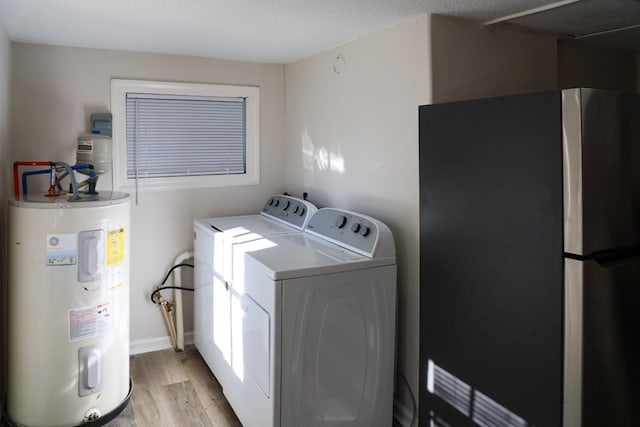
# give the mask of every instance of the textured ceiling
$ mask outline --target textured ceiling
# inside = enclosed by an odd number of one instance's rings
[[[581,0],[581,1],[561,7],[549,12],[537,14],[509,21],[510,24],[521,26],[531,29],[535,29],[570,38],[574,37],[578,40],[612,47],[623,48],[640,54],[640,0]],[[617,29],[627,29],[623,31],[610,31]]]
[[[558,0],[108,0],[0,0],[0,23],[13,41],[18,42],[190,55],[259,62],[287,63],[332,48],[412,17],[429,13],[461,17],[482,23],[527,10],[558,2]],[[553,34],[581,35],[640,24],[640,0],[582,0],[553,10],[509,21],[509,23]],[[640,30],[636,28],[601,37],[588,37],[589,43],[604,40],[605,45],[640,51]]]

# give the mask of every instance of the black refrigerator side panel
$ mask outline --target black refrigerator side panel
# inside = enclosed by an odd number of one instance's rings
[[[558,426],[562,425],[563,327],[562,131],[560,92],[551,92],[420,107],[420,246],[421,254],[419,423],[424,426]]]
[[[609,265],[602,265],[592,260],[583,262],[583,330],[582,427],[614,426],[619,427],[640,427],[640,311],[637,306],[640,299],[640,257]]]

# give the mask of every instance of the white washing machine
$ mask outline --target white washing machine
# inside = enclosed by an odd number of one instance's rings
[[[244,427],[284,426],[289,427],[392,426],[393,389],[395,360],[396,274],[395,248],[392,233],[383,223],[367,216],[339,209],[322,208],[313,215],[303,233],[262,236],[236,241],[232,244],[233,262],[231,312],[231,349],[232,371],[225,379],[223,391]]]
[[[310,202],[286,195],[276,195],[268,199],[260,213],[253,215],[198,219],[194,221],[194,289],[194,339],[196,347],[220,383],[225,387],[226,379],[232,370],[231,323],[231,296],[235,291],[232,285],[232,242],[254,239],[258,236],[268,236],[302,232],[312,214],[318,209]]]

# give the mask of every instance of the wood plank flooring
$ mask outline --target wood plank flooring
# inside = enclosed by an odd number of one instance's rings
[[[130,373],[134,383],[134,390],[129,404],[119,416],[105,426],[110,427],[183,427],[241,427],[240,423],[223,395],[221,387],[193,345],[187,346],[184,352],[175,353],[172,349],[136,355],[130,358]]]

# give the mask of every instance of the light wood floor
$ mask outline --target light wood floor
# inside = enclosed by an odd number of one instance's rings
[[[126,427],[130,426],[145,427],[198,427],[241,427],[240,423],[223,395],[221,387],[193,345],[187,346],[184,352],[175,353],[172,349],[131,356],[130,361],[130,373],[134,383],[134,390],[129,404],[118,417],[105,426],[109,427]]]

